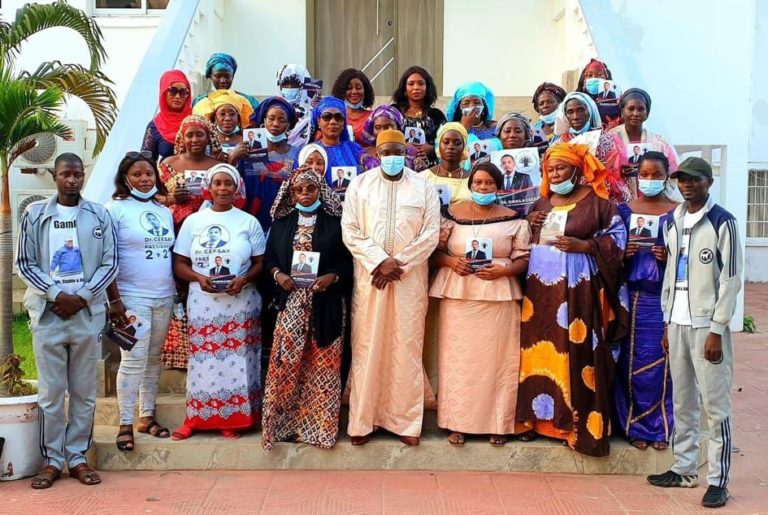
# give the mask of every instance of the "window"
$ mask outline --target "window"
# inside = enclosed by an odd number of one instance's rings
[[[749,170],[748,195],[747,238],[768,238],[768,170]]]
[[[97,15],[114,15],[159,14],[166,9],[170,0],[94,0],[94,13]]]

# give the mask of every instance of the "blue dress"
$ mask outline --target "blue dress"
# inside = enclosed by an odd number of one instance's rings
[[[143,151],[150,151],[154,160],[157,162],[162,158],[168,157],[174,155],[174,142],[170,142],[164,139],[155,125],[154,121],[150,121],[147,127],[141,149]]]
[[[244,181],[246,192],[246,204],[242,210],[255,215],[265,232],[271,226],[272,220],[269,212],[274,202],[281,184],[290,176],[299,152],[299,147],[289,145],[288,151],[284,154],[274,151],[269,151],[267,163],[254,161],[248,158],[241,159],[237,166]]]

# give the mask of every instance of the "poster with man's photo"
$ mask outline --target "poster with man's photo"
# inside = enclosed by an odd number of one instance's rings
[[[267,129],[263,128],[250,128],[243,130],[243,142],[248,146],[248,159],[252,161],[261,162],[268,162],[268,150]]]
[[[491,162],[497,166],[502,173],[502,188],[497,193],[499,204],[513,209],[521,216],[527,215],[531,205],[540,197],[541,174],[539,154],[536,148],[518,148],[491,152]]]
[[[493,240],[490,238],[467,238],[465,245],[465,257],[469,262],[472,272],[475,272],[492,262],[493,248]]]
[[[405,130],[405,135],[406,143],[416,145],[424,144],[426,142],[426,138],[424,130],[420,128],[416,127],[407,127]]]
[[[332,180],[331,187],[334,192],[338,194],[342,201],[344,200],[345,193],[351,181],[357,174],[357,166],[337,166],[331,168]]]
[[[130,310],[126,310],[125,315],[128,322],[124,327],[120,328],[121,331],[130,335],[137,340],[140,340],[148,336],[150,329],[150,324],[145,318]]]
[[[297,287],[302,288],[309,288],[317,278],[320,256],[320,252],[302,251],[294,251],[292,256],[291,271],[290,275]]]
[[[600,79],[596,101],[598,103],[617,103],[622,93],[621,89],[615,81],[608,79]]]
[[[476,140],[469,143],[469,151],[470,161],[473,163],[482,160],[486,160],[490,158],[490,153],[495,150],[495,147],[490,140]]]
[[[553,210],[548,213],[546,218],[542,225],[540,236],[540,243],[550,244],[556,241],[560,237],[564,235],[568,216],[568,211],[562,210],[561,211]]]
[[[651,247],[657,242],[660,219],[659,215],[639,214],[632,213],[630,218],[629,237],[629,241],[636,243],[642,247]]]
[[[191,195],[201,195],[202,184],[206,171],[204,170],[184,170],[184,185]]]
[[[630,143],[626,145],[627,161],[628,165],[632,167],[637,168],[643,155],[648,151],[653,150],[652,145],[645,143]]]

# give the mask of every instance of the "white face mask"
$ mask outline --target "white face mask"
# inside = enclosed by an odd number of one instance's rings
[[[281,88],[281,95],[289,102],[297,100],[299,96],[300,92],[300,88]]]
[[[150,199],[154,197],[157,192],[157,188],[156,185],[152,187],[152,189],[145,193],[138,190],[134,188],[129,184],[128,185],[131,196],[139,200],[145,201]]]

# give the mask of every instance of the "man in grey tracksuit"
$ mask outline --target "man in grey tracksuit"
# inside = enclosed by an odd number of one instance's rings
[[[699,455],[700,396],[709,427],[708,450],[708,489],[701,502],[705,507],[721,507],[727,502],[730,471],[732,438],[731,400],[730,393],[733,371],[733,349],[729,322],[734,313],[741,284],[742,256],[736,219],[730,213],[715,203],[708,193],[713,181],[711,165],[701,158],[687,158],[670,177],[676,178],[685,202],[675,209],[674,218],[663,228],[668,255],[661,297],[661,302],[667,327],[663,343],[668,348],[673,389],[675,427],[672,441],[675,463],[667,473],[647,477],[652,485],[666,487],[695,487],[698,482],[697,468]]]
[[[115,278],[118,266],[114,232],[110,216],[104,207],[83,199],[80,195],[84,180],[83,163],[75,154],[63,154],[56,159],[53,172],[58,193],[50,199],[31,203],[22,216],[15,264],[18,274],[28,286],[23,302],[29,313],[38,375],[38,397],[41,434],[40,449],[47,465],[33,481],[32,487],[38,489],[50,487],[66,464],[71,474],[86,485],[100,482],[98,475],[87,467],[85,454],[91,444],[97,384],[96,367],[100,354],[100,336],[105,323],[106,288]],[[65,393],[69,394],[69,414],[65,413],[64,405]],[[66,258],[61,255],[64,250],[68,250]]]

